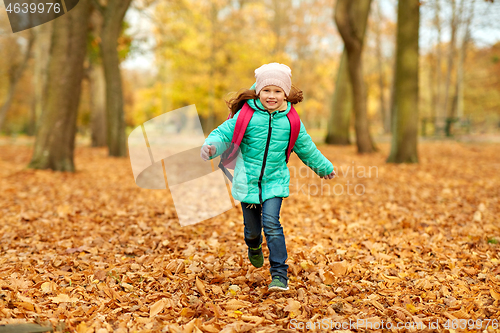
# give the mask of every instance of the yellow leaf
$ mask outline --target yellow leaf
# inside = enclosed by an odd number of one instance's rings
[[[79,333],[86,333],[88,329],[88,328],[85,322],[81,322],[76,328],[76,332]]]
[[[195,311],[189,308],[183,308],[180,313],[181,316],[184,317],[192,317],[195,313]]]
[[[300,264],[301,267],[306,271],[307,271],[309,267],[306,261],[302,261]]]
[[[416,312],[417,312],[417,311],[416,307],[409,303],[407,304],[406,305],[406,309],[412,313],[412,314]]]

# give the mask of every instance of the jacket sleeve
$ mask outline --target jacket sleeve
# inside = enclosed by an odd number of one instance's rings
[[[318,176],[324,176],[328,175],[332,173],[334,169],[333,164],[319,151],[309,135],[306,130],[301,120],[301,125],[299,135],[295,144],[293,150],[303,162],[305,164],[311,168]]]
[[[204,142],[203,146],[208,145],[214,145],[216,148],[216,153],[209,158],[212,159],[222,154],[229,146],[232,140],[234,130],[236,122],[239,112],[233,117],[234,118],[229,119],[224,122],[211,132]]]

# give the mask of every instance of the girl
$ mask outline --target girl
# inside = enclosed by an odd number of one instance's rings
[[[290,176],[285,156],[290,134],[290,123],[286,116],[292,105],[302,101],[302,92],[291,85],[291,69],[283,64],[272,63],[266,64],[255,70],[256,81],[252,88],[241,93],[236,97],[227,102],[233,116],[210,133],[201,150],[201,157],[205,160],[212,159],[222,154],[232,138],[239,111],[246,102],[254,111],[244,135],[240,148],[241,158],[237,158],[232,187],[233,198],[241,202],[244,221],[244,238],[248,248],[248,257],[254,267],[262,267],[264,262],[262,247],[262,227],[266,238],[269,251],[270,270],[272,281],[267,290],[272,291],[288,290],[287,253],[283,229],[279,220],[279,216],[283,198],[288,197]],[[322,178],[331,180],[335,175],[332,163],[322,155],[313,142],[301,121],[299,135],[293,149],[302,161]]]

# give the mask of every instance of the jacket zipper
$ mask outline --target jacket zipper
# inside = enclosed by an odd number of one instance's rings
[[[266,162],[269,148],[270,141],[272,130],[272,117],[271,113],[268,112],[269,116],[269,124],[268,135],[266,145],[261,172],[258,182],[259,190],[259,198],[260,204],[263,204],[262,195],[262,181],[265,169]]]

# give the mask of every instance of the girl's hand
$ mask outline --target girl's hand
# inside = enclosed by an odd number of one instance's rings
[[[211,145],[206,145],[202,147],[201,152],[201,158],[206,161],[209,160],[209,157],[215,154],[216,150],[215,146]]]
[[[334,178],[336,174],[335,175],[335,171],[332,171],[332,173],[328,175],[324,176],[322,176],[319,178],[326,179],[330,179]]]

